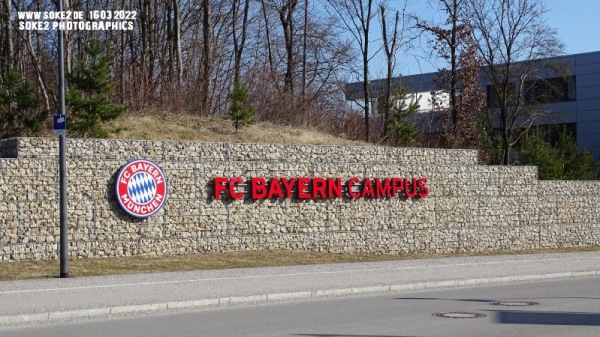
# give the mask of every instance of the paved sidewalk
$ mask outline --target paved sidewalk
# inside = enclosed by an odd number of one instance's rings
[[[190,309],[329,297],[348,296],[447,287],[471,286],[495,283],[509,283],[549,279],[600,276],[600,256],[600,252],[443,258],[396,261],[243,269],[161,273],[63,279],[49,279],[0,282],[0,325],[13,325],[84,317],[105,316],[142,312]]]

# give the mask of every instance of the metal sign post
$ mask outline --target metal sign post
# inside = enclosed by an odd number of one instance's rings
[[[59,173],[60,195],[60,273],[60,278],[68,278],[68,237],[67,214],[66,160],[66,122],[65,111],[64,58],[64,33],[59,26],[58,33],[58,79],[59,89],[58,114],[62,117],[65,124],[64,132],[59,133]],[[63,11],[63,0],[57,0],[59,13]]]

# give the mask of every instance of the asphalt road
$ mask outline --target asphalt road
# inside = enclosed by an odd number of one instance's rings
[[[537,280],[584,277],[600,275],[600,251],[584,253],[487,256],[426,259],[364,263],[359,263],[204,271],[161,273],[65,279],[53,279],[0,282],[0,326],[53,322],[67,319],[94,318],[127,314],[223,307],[261,303],[283,302],[334,297],[397,293],[405,291],[532,281]]]
[[[351,298],[308,300],[299,302],[268,304],[230,308],[218,308],[189,312],[158,314],[55,324],[50,325],[0,329],[0,335],[6,337],[29,336],[61,337],[68,336],[235,336],[326,336],[330,337],[353,336],[430,336],[459,337],[470,336],[505,337],[600,336],[600,286],[598,277],[555,281],[541,281],[527,283],[414,292]],[[432,315],[452,312],[484,314],[482,318],[445,318]],[[536,305],[514,306],[534,301]],[[492,301],[510,305],[491,305]]]

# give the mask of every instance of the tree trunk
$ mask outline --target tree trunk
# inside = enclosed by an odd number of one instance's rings
[[[210,1],[204,1],[203,4],[203,51],[202,74],[202,85],[201,87],[202,93],[200,114],[208,115],[210,110],[211,81],[212,65],[212,34],[211,11],[212,6]]]
[[[179,15],[179,11],[180,7],[179,4],[179,0],[173,0],[174,21],[175,39],[175,54],[176,60],[177,82],[177,86],[180,91],[183,81],[183,70],[182,59],[181,36],[181,24]]]
[[[509,135],[508,128],[504,127],[502,131],[502,146],[503,154],[502,161],[503,165],[509,165],[510,163],[509,158],[510,148]]]
[[[162,55],[162,59],[163,67],[167,67],[168,71],[168,76],[162,76],[166,77],[163,81],[164,85],[172,94],[174,87],[178,83],[175,79],[176,66],[175,45],[174,23],[173,14],[175,6],[174,0],[166,0],[166,27],[166,51],[163,47]],[[165,61],[164,60],[166,57],[166,65],[164,65]]]
[[[74,31],[64,31],[65,55],[65,70],[67,74],[72,73],[73,67],[73,60],[74,62],[73,52],[75,45]],[[64,11],[71,11],[71,5],[69,0],[64,0]]]
[[[393,68],[398,36],[399,11],[396,12],[393,30],[393,34],[390,42],[388,39],[385,11],[385,5],[381,3],[380,8],[381,12],[382,36],[383,34],[384,51],[386,56],[387,70],[386,79],[384,111],[384,127],[383,134],[384,138],[388,134],[389,124],[389,117],[392,101],[392,91],[391,84],[393,73]]]
[[[306,101],[306,94],[307,62],[307,47],[308,25],[308,12],[309,0],[305,0],[304,17],[303,41],[302,67],[302,99]],[[302,106],[304,110],[305,105],[303,101]]]
[[[4,47],[5,49],[3,55],[7,61],[3,65],[3,70],[7,70],[9,68],[16,68],[16,59],[14,53],[13,38],[13,34],[11,18],[12,12],[12,4],[11,0],[4,0],[3,2],[6,13],[6,17],[3,18],[5,30],[4,43]]]
[[[450,84],[450,104],[452,124],[452,129],[455,130],[458,123],[457,94],[457,82],[458,64],[457,55],[458,39],[457,35],[458,11],[458,5],[457,0],[453,0],[452,4],[452,8],[449,14],[451,15],[452,26],[449,46],[450,50],[451,73]]]
[[[268,16],[267,14],[266,7],[264,0],[261,0],[262,8],[262,12],[264,20],[265,26],[265,32],[266,44],[268,59],[269,68],[269,72],[272,73],[274,69],[274,65],[272,49],[270,37],[270,32]]]
[[[241,62],[246,40],[248,24],[249,0],[245,0],[244,5],[242,23],[241,30],[241,36],[238,36],[237,25],[239,14],[239,8],[240,2],[237,0],[233,2],[234,12],[233,19],[233,29],[234,55],[234,83],[239,83],[241,75]]]
[[[31,37],[30,32],[25,32],[27,38],[26,39],[27,49],[29,52],[32,60],[34,64],[34,67],[36,71],[36,77],[40,91],[44,99],[44,105],[47,111],[50,111],[50,102],[48,92],[48,87],[43,77],[43,73],[38,59],[31,43]],[[57,104],[56,100],[54,103]]]
[[[293,94],[294,92],[294,40],[293,35],[294,31],[293,18],[293,14],[298,2],[295,0],[289,0],[279,11],[280,22],[281,22],[284,33],[286,56],[286,72],[284,82],[284,91]]]
[[[148,32],[149,0],[140,0],[140,6],[142,12],[140,16],[140,23],[141,54],[140,56],[141,60],[141,64],[140,68],[141,72],[141,86],[140,91],[142,95],[140,98],[142,102],[146,100],[146,94],[148,90],[148,63],[147,59],[148,53]]]
[[[365,101],[365,141],[368,142],[370,141],[370,128],[369,124],[370,104],[371,96],[370,98],[369,64],[369,47],[370,27],[372,7],[372,0],[368,0],[366,17],[364,17],[364,9],[362,12],[363,17],[361,19],[362,26],[364,39],[364,47],[362,52],[363,64],[363,86]]]

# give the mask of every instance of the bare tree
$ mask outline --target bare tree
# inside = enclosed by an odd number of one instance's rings
[[[208,114],[210,110],[211,82],[212,74],[213,54],[212,20],[211,21],[212,9],[212,1],[203,1],[202,9],[203,51],[203,56],[201,74],[200,81],[201,79],[201,92],[202,93],[200,114]]]
[[[38,87],[41,92],[44,99],[44,106],[46,111],[50,111],[50,102],[48,93],[49,89],[44,77],[43,71],[42,71],[39,59],[36,55],[31,43],[31,36],[30,32],[25,32],[26,36],[26,43],[27,49],[31,57],[32,62],[36,72],[36,78],[38,85]],[[53,97],[55,100],[56,105],[56,98],[54,95]]]
[[[364,98],[365,138],[367,142],[370,140],[370,129],[369,125],[370,111],[370,103],[371,97],[370,92],[369,69],[370,54],[369,45],[371,34],[371,22],[377,13],[373,0],[332,0],[330,3],[332,8],[338,15],[343,25],[351,35],[360,48],[362,59],[362,78]]]
[[[423,22],[417,23],[418,27],[433,34],[435,38],[431,42],[433,48],[441,58],[447,60],[449,68],[440,69],[436,80],[439,87],[442,91],[448,94],[449,100],[448,107],[441,106],[434,112],[439,114],[441,131],[446,146],[453,148],[475,148],[478,144],[478,133],[474,114],[481,112],[484,102],[483,92],[479,88],[478,77],[482,62],[477,55],[477,46],[473,40],[471,27],[465,11],[466,0],[439,0],[439,4],[448,17],[443,25],[437,25]]]
[[[179,88],[181,88],[183,80],[182,50],[181,45],[181,25],[180,12],[179,14],[180,8],[180,0],[173,0],[174,25],[175,34],[175,39],[174,43],[175,43],[177,71],[177,83]]]
[[[541,65],[538,59],[562,54],[563,46],[558,39],[556,31],[545,24],[544,15],[547,11],[541,0],[468,0],[468,13],[474,32],[474,37],[491,84],[488,90],[488,97],[492,98],[491,114],[498,117],[502,154],[501,162],[506,165],[510,162],[509,156],[511,149],[531,123],[537,114],[524,103],[525,86]]]
[[[284,84],[284,91],[293,95],[294,93],[295,54],[294,37],[295,28],[294,12],[298,4],[298,0],[284,0],[283,2],[273,5],[279,15],[279,19],[283,29],[286,54],[286,70]]]
[[[10,68],[15,68],[14,47],[13,42],[14,40],[12,22],[11,18],[12,12],[12,4],[11,0],[2,0],[2,6],[0,6],[0,26],[3,27],[3,31],[0,35],[0,71],[6,71]]]
[[[261,0],[261,6],[263,18],[265,29],[265,43],[267,51],[269,69],[270,73],[274,71],[274,64],[272,47],[271,42],[271,37],[269,21],[265,0]]]
[[[131,30],[111,31],[70,30],[66,35],[67,73],[72,62],[86,57],[83,48],[91,38],[97,38],[110,49],[116,63],[110,68],[111,75],[119,89],[109,98],[132,107],[131,112],[157,108],[161,110],[194,112],[207,116],[226,112],[232,85],[237,80],[248,83],[251,98],[262,94],[259,118],[269,119],[277,113],[273,121],[280,123],[328,127],[329,115],[340,109],[339,83],[345,71],[354,59],[350,56],[353,49],[339,29],[327,11],[313,11],[319,2],[304,0],[222,0],[200,1],[174,0],[116,0],[121,9],[138,12]],[[6,67],[10,61],[51,111],[56,99],[52,93],[52,82],[56,77],[56,34],[39,30],[27,32],[18,30],[14,24],[8,30],[6,12],[51,11],[55,9],[55,0],[0,0],[0,67]],[[66,0],[66,8],[86,13],[106,6],[108,0],[93,0],[79,1]],[[274,114],[263,113],[269,107]],[[174,93],[182,96],[178,101]]]
[[[400,48],[406,48],[413,39],[405,37],[406,29],[406,18],[405,13],[407,4],[405,2],[402,15],[399,11],[395,11],[394,19],[391,28],[392,30],[391,37],[389,36],[386,12],[386,5],[383,3],[380,4],[381,30],[382,30],[383,48],[386,58],[386,74],[385,93],[383,106],[384,120],[383,134],[386,135],[388,130],[390,110],[392,106],[393,97],[392,79],[394,75],[394,71],[396,64],[397,54]]]
[[[309,0],[304,0],[304,20],[303,34],[302,69],[302,97],[304,101],[306,99],[307,71],[307,46],[308,40],[309,22],[308,18]],[[305,106],[303,103],[303,110]]]
[[[248,20],[250,0],[243,1],[243,9],[241,7],[242,1],[238,0],[232,0],[232,30],[234,53],[234,73],[233,80],[234,84],[239,83],[240,79],[242,56],[246,41],[248,26]],[[242,12],[241,33],[238,33],[238,22],[240,14],[240,10]]]

